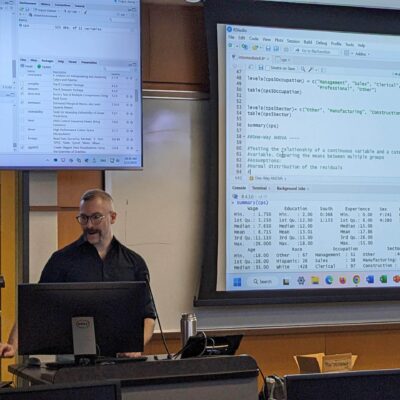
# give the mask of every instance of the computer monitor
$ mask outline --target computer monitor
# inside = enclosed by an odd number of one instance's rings
[[[20,284],[18,288],[18,312],[19,354],[23,355],[42,354],[78,354],[73,350],[77,348],[76,336],[74,344],[72,324],[73,318],[78,318],[74,331],[81,335],[78,339],[91,340],[90,327],[94,325],[95,345],[94,353],[100,356],[115,356],[120,352],[143,352],[144,314],[145,301],[148,297],[146,282],[101,282],[99,283],[56,283],[34,284]]]
[[[67,400],[74,399],[97,400],[121,400],[121,391],[119,382],[113,381],[109,382],[98,382],[74,384],[70,384],[40,385],[27,388],[17,389],[6,389],[0,390],[0,400]]]
[[[381,398],[387,400],[399,400],[399,392],[400,370],[389,370],[358,371],[346,372],[322,373],[291,375],[285,376],[285,383],[287,400],[333,400],[342,399],[361,400]]]

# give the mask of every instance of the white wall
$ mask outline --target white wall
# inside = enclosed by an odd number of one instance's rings
[[[193,299],[199,280],[204,219],[204,174],[204,141],[208,115],[208,103],[204,101],[146,99],[144,103],[144,171],[124,172],[109,172],[106,176],[106,185],[114,197],[116,208],[119,212],[119,220],[115,229],[116,236],[144,257],[149,267],[152,287],[158,310],[165,330],[177,329],[181,313],[191,311]]]
[[[52,253],[57,249],[57,213],[53,212],[31,211],[29,215],[29,282],[38,282],[43,267]],[[29,194],[30,206],[55,206],[57,203],[57,177],[55,172],[30,172],[29,181]]]

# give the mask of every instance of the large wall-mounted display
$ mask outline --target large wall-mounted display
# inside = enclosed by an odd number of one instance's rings
[[[400,141],[397,133],[400,113],[400,11],[365,8],[246,1],[234,1],[231,12],[220,2],[208,1],[206,5],[213,113],[215,118],[210,176],[218,176],[218,182],[210,178],[209,214],[216,223],[210,227],[200,298],[216,303],[234,299],[240,302],[290,302],[395,299],[400,295],[400,241],[397,234],[400,218]],[[218,237],[218,246],[212,241]]]
[[[112,2],[105,0],[70,2],[10,1],[0,0],[0,122],[2,139],[0,143],[0,168],[49,169],[83,168],[133,169],[142,167],[140,25],[140,0],[117,0]]]

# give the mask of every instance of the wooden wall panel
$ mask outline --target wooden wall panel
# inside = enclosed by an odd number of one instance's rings
[[[373,369],[400,368],[400,331],[387,331],[375,332],[367,331],[356,333],[341,333],[328,335],[326,339],[326,350],[328,354],[333,354],[350,352],[359,356],[354,367],[358,370]]]
[[[152,340],[148,344],[145,349],[145,354],[166,354],[166,351],[160,336],[156,334]],[[181,344],[180,339],[175,339],[167,338],[167,340],[166,340],[168,348],[171,353],[176,353],[181,348]]]
[[[103,188],[104,185],[103,180],[103,175],[102,171],[59,171],[57,177],[57,205],[60,207],[79,207],[79,201],[83,192],[89,189],[96,188]]]
[[[75,218],[78,213],[78,210],[74,211],[60,211],[57,213],[58,235],[58,248],[62,248],[74,241],[81,235],[82,231],[80,226],[77,222]]]
[[[0,250],[0,269],[5,281],[5,288],[1,289],[1,341],[6,343],[10,331],[16,319],[16,289],[18,281],[18,263],[17,240],[19,234],[17,229],[18,223],[18,217],[17,208],[19,203],[17,184],[17,172],[9,171],[1,171],[0,176]],[[15,358],[10,359],[1,359],[1,380],[12,380],[12,376],[7,370],[8,365],[15,363]]]
[[[57,177],[57,202],[58,210],[57,214],[58,236],[58,248],[62,248],[78,238],[81,233],[81,229],[75,218],[79,211],[79,201],[82,193],[89,189],[96,188],[104,188],[103,171],[59,171]]]
[[[202,7],[143,5],[142,14],[142,56],[143,88],[155,89],[196,90],[208,90],[208,68],[205,33]]]
[[[294,355],[321,352],[325,351],[325,338],[323,334],[312,334],[308,335],[250,336],[245,336],[239,349],[239,353],[252,355],[256,360],[263,372],[268,375],[274,374],[281,375],[298,372],[296,364],[293,357]]]

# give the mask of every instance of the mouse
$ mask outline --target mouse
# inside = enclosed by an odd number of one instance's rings
[[[27,362],[27,366],[30,367],[40,367],[41,365],[41,360],[39,358],[35,357],[29,357]]]

